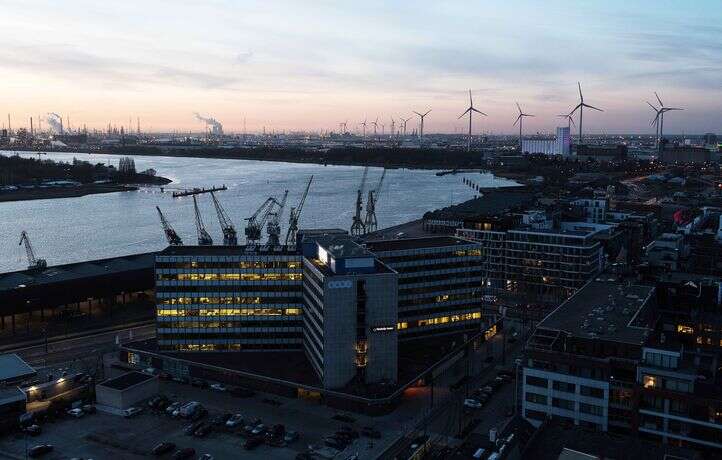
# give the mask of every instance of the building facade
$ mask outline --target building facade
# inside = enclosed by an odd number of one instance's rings
[[[157,340],[161,350],[182,351],[301,350],[303,345],[303,305],[302,290],[303,268],[301,256],[294,251],[268,247],[172,246],[156,255]]]

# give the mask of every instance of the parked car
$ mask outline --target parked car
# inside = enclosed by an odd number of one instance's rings
[[[159,456],[172,451],[176,448],[175,444],[171,442],[161,442],[154,447],[151,451],[152,455]]]
[[[183,403],[179,402],[174,402],[170,404],[165,408],[165,413],[168,415],[172,415],[175,411],[179,410]]]
[[[296,431],[290,430],[286,432],[284,436],[284,441],[287,443],[291,443],[297,441],[299,438],[299,433]]]
[[[240,414],[234,414],[228,419],[227,419],[225,423],[226,427],[230,428],[234,428],[242,424],[244,420],[242,415]]]
[[[202,424],[194,431],[193,435],[197,437],[204,437],[212,431],[212,426],[208,424],[204,423],[200,423]]]
[[[200,403],[196,401],[192,401],[187,403],[180,407],[179,411],[179,415],[184,418],[188,418],[192,417],[197,410],[202,407]]]
[[[193,435],[196,431],[201,426],[203,422],[196,422],[189,425],[187,425],[184,429],[184,434],[188,435],[189,436]]]
[[[263,443],[263,439],[260,437],[249,437],[245,442],[243,446],[245,450],[252,450],[254,449]]]
[[[28,455],[33,458],[39,457],[53,451],[54,447],[50,444],[39,444],[41,445],[36,445],[32,447],[28,450]]]
[[[481,409],[483,406],[481,402],[474,399],[465,399],[463,404],[465,408],[476,409]]]
[[[197,421],[201,419],[207,415],[208,411],[205,407],[201,406],[193,413],[193,415],[189,418],[193,421]]]
[[[190,447],[189,447],[178,450],[174,453],[172,457],[173,460],[183,460],[188,459],[194,456],[195,456],[196,452],[194,448]]]
[[[32,424],[24,428],[23,431],[28,434],[32,436],[37,436],[41,434],[41,430],[40,426],[36,424]]]
[[[267,429],[265,425],[261,423],[261,424],[256,425],[252,431],[251,432],[252,435],[261,435],[265,433]]]
[[[225,385],[219,383],[215,383],[210,385],[210,389],[217,391],[225,392],[227,389]]]
[[[125,409],[123,412],[123,416],[126,418],[130,418],[135,416],[141,413],[142,409],[138,407],[130,407],[132,408]]]
[[[75,408],[67,411],[67,414],[73,417],[77,418],[81,418],[84,414],[83,410],[79,408]]]

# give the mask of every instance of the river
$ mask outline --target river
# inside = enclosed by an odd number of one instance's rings
[[[146,156],[133,156],[138,171],[153,167],[159,175],[173,180],[162,193],[159,187],[142,187],[138,191],[91,195],[82,197],[0,203],[0,272],[19,270],[27,267],[24,248],[18,245],[22,229],[28,232],[36,255],[53,265],[159,250],[167,246],[155,208],[159,206],[186,244],[193,244],[196,238],[192,198],[172,198],[173,189],[227,185],[228,189],[216,195],[232,219],[242,240],[245,221],[269,195],[281,197],[285,189],[290,190],[287,205],[282,221],[284,239],[288,220],[288,210],[297,204],[309,177],[315,176],[300,219],[300,228],[350,228],[357,189],[361,180],[363,167],[216,159]],[[392,169],[387,171],[377,209],[379,228],[396,225],[421,217],[424,212],[464,201],[474,196],[474,192],[461,182],[463,176],[471,177],[482,186],[495,187],[514,185],[513,181],[478,173],[438,176],[431,170]],[[209,195],[200,195],[199,205],[207,228],[216,242],[222,242],[220,227]],[[118,165],[119,155],[48,153],[40,158],[71,162],[74,157],[91,162]],[[367,187],[375,187],[381,175],[381,168],[369,168]],[[30,152],[22,152],[23,157],[39,157]]]

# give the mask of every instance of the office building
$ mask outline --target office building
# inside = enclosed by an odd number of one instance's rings
[[[303,308],[302,287],[303,269],[301,257],[297,252],[277,247],[257,246],[240,247],[217,246],[171,246],[157,254],[155,263],[157,314],[157,337],[160,350],[186,351],[301,350],[303,342]]]
[[[400,341],[479,329],[482,318],[481,305],[482,297],[480,287],[483,282],[483,270],[484,260],[480,243],[448,236],[366,242],[366,247],[386,265],[398,273],[398,332]]]

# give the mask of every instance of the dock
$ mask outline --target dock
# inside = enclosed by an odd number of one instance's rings
[[[177,192],[173,192],[172,195],[174,198],[179,197],[189,196],[219,191],[223,191],[227,190],[227,186],[223,185],[219,187],[212,187],[207,189],[205,188],[197,188],[189,189]]]

